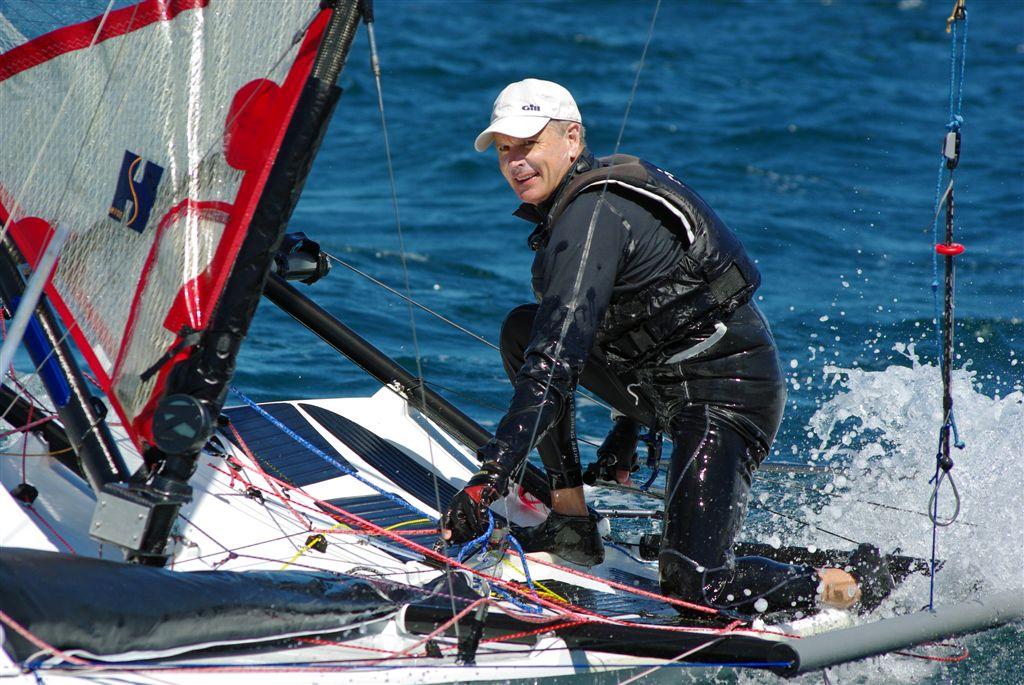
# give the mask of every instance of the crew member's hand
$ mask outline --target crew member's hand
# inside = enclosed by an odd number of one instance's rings
[[[482,535],[487,529],[487,509],[489,505],[507,493],[507,479],[493,463],[485,463],[482,469],[473,476],[462,490],[454,496],[447,510],[443,515],[440,523],[442,538],[451,543],[462,544]]]

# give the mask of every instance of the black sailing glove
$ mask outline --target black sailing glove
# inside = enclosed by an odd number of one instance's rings
[[[447,510],[442,516],[440,524],[442,535],[449,543],[461,544],[481,536],[487,529],[487,510],[490,504],[508,493],[507,474],[498,462],[489,461],[469,480],[464,488],[454,496]]]

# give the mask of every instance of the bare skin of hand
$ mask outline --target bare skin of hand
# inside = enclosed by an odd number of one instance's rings
[[[821,580],[820,600],[823,605],[840,609],[847,609],[856,603],[861,598],[861,592],[855,579],[847,572],[837,568],[825,568],[817,570]]]

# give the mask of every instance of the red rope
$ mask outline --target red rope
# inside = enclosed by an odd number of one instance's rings
[[[412,645],[400,651],[396,652],[393,656],[387,658],[399,658],[411,652],[441,634],[451,626],[482,604],[490,602],[489,598],[483,597],[476,600],[460,611],[432,632],[419,640]],[[379,665],[384,659],[369,663],[371,665]]]
[[[321,646],[331,646],[364,651],[369,651],[388,654],[392,656],[398,654],[394,650],[390,650],[362,645],[356,645],[351,643],[317,638],[303,637],[295,638],[298,642],[311,644]]]
[[[40,649],[45,650],[70,663],[78,665],[89,665],[87,661],[80,659],[60,650],[39,638],[8,615],[4,611],[0,610],[0,620],[28,641]]]
[[[514,585],[449,558],[433,550],[406,539],[371,522],[328,502],[311,496],[299,487],[292,492],[299,492],[318,504],[317,508],[299,504],[305,508],[320,509],[356,525],[375,532],[420,553],[429,558],[457,569],[464,570],[506,589],[565,617],[585,618],[590,622],[596,622],[626,627],[632,627],[670,632],[720,634],[734,631],[736,628],[722,629],[699,627],[641,624],[607,617],[568,603],[557,603],[532,594]],[[602,582],[634,594],[650,596],[671,604],[688,605],[689,603],[659,596],[630,586],[617,583],[548,562],[538,562],[544,565]],[[776,632],[746,628],[745,633],[767,633],[774,636],[797,637]],[[230,477],[231,474],[210,463],[211,468]],[[703,612],[718,614],[717,610],[704,607]],[[268,490],[253,486],[269,494],[275,494]],[[266,474],[268,480],[277,481],[273,476]]]
[[[16,433],[24,433],[55,419],[55,415],[50,415],[20,427],[5,431],[0,434],[0,439]],[[29,418],[31,421],[31,415],[34,405],[30,405]]]
[[[894,654],[907,657],[936,662],[947,663],[959,663],[969,658],[970,654],[969,650],[965,647],[951,643],[926,643],[921,646],[934,646],[960,649],[960,653],[953,656],[939,656],[919,654],[901,651],[891,652]]]
[[[33,514],[53,535],[72,555],[78,555],[72,547],[48,521],[37,511],[34,508],[31,504],[26,504],[25,508]]]
[[[718,610],[651,592],[647,591],[609,579],[596,576],[571,568],[562,566],[551,562],[545,561],[530,555],[526,555],[530,562],[553,568],[594,581],[605,584],[611,587],[649,598],[703,613],[714,615],[720,614]]]
[[[23,442],[22,457],[22,482],[27,483],[27,451],[28,441],[27,436],[21,441]],[[27,416],[27,420],[31,423],[34,409],[34,405],[30,404]]]
[[[278,498],[288,509],[301,525],[308,530],[312,528],[312,524],[309,519],[301,516],[291,505],[289,500],[274,484],[274,480],[270,480],[270,476],[265,471],[233,424],[229,422],[228,426],[239,445],[245,454],[250,460],[257,471],[271,483],[274,493]]]
[[[557,625],[550,625],[527,631],[485,639],[480,642],[484,643],[497,643],[532,636],[585,624],[589,622],[584,620],[576,620],[574,621],[567,621]]]

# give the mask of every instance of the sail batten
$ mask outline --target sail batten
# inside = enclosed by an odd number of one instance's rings
[[[0,53],[0,119],[18,132],[5,138],[0,163],[0,220],[34,269],[56,225],[71,231],[45,291],[140,449],[152,444],[151,420],[172,371],[192,354],[216,312],[313,63],[330,10],[319,10],[319,2],[245,3],[210,0],[145,0],[104,11],[108,3],[95,3],[96,16],[36,35]],[[3,6],[4,46],[18,31],[19,12]]]

